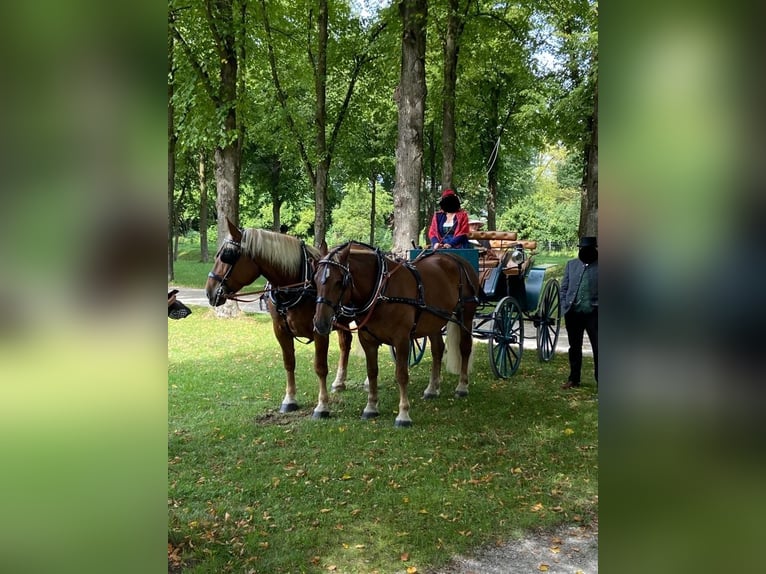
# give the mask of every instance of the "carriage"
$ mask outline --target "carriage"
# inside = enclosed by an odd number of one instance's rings
[[[520,365],[525,339],[535,339],[538,357],[543,363],[553,359],[561,323],[559,282],[549,274],[555,264],[533,265],[538,242],[518,240],[516,232],[491,231],[472,231],[468,237],[479,248],[453,249],[449,252],[467,259],[478,273],[484,294],[473,320],[473,338],[487,342],[490,365],[495,376],[504,379],[510,378]],[[426,338],[412,340],[408,360],[410,366],[417,365],[425,354]],[[412,249],[408,255],[412,262],[423,255],[424,250]],[[531,326],[535,335],[527,336],[524,331]]]

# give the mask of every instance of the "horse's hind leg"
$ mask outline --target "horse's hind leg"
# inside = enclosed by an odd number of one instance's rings
[[[352,341],[352,335],[350,332],[340,329],[337,332],[339,341],[340,355],[335,379],[331,386],[331,391],[334,392],[346,390],[347,369]]]
[[[431,374],[429,384],[425,390],[423,396],[424,399],[431,399],[439,397],[440,393],[440,377],[442,362],[444,351],[444,342],[441,333],[437,333],[429,336],[432,355],[432,361]]]
[[[315,335],[315,350],[314,365],[316,376],[317,374],[319,385],[319,393],[317,405],[314,410],[312,417],[316,419],[326,418],[330,417],[329,400],[326,381],[328,372],[328,365],[327,361],[329,344],[329,336]]]
[[[361,418],[367,420],[379,416],[378,403],[378,343],[373,340],[369,340],[360,333],[359,338],[365,353],[367,370],[367,381],[368,399]]]
[[[402,341],[397,342],[395,346],[396,356],[396,378],[399,388],[399,411],[395,421],[395,426],[400,427],[410,427],[412,423],[409,413],[410,404],[408,400],[407,391],[409,377],[408,366],[409,339],[406,338]]]

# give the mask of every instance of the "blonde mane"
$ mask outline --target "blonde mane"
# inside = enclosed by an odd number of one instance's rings
[[[301,241],[294,237],[283,234],[255,228],[248,228],[243,230],[241,244],[244,253],[253,259],[266,261],[287,274],[299,276],[303,271],[301,266],[302,256]],[[312,257],[318,259],[321,253],[315,248],[306,244],[306,249]]]

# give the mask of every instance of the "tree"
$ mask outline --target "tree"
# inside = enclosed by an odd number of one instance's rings
[[[556,75],[559,85],[559,94],[554,100],[553,114],[559,138],[579,153],[582,161],[582,196],[579,236],[597,235],[598,215],[598,51],[598,3],[594,0],[560,0],[560,5],[548,15],[553,31],[553,51],[559,63]]]
[[[394,190],[394,212],[393,251],[402,256],[407,253],[412,241],[417,241],[419,234],[418,218],[419,210],[419,196],[423,163],[423,136],[426,94],[425,58],[426,54],[426,29],[428,10],[427,0],[400,0],[398,7],[403,26],[401,49],[401,77],[395,96],[398,106],[398,136],[396,156],[396,180]]]
[[[348,27],[349,49],[344,50],[339,48],[334,51],[349,66],[344,70],[339,61],[334,63],[334,71],[346,81],[332,84],[345,83],[345,92],[340,103],[333,106],[336,113],[329,137],[327,132],[330,124],[328,120],[328,50],[331,40],[329,33],[330,23],[328,0],[318,0],[315,20],[314,2],[309,2],[304,30],[298,29],[295,23],[302,20],[287,13],[281,22],[283,29],[282,34],[289,38],[284,49],[285,55],[279,66],[271,13],[267,8],[265,0],[260,1],[273,86],[280,106],[284,114],[284,122],[296,141],[300,157],[315,194],[314,245],[319,246],[326,240],[329,174],[333,156],[355,87],[361,73],[369,60],[367,52],[385,26],[379,25],[371,30],[364,46],[360,47],[354,40],[359,35],[360,27]],[[298,71],[294,37],[305,37],[305,57],[309,64],[312,89],[300,81],[307,77]],[[305,131],[302,127],[300,107],[305,104],[307,92],[313,91],[311,130]],[[284,80],[286,74],[280,69],[291,67],[296,71],[291,77],[293,88],[303,97],[291,104],[290,92]],[[334,34],[331,42],[340,42],[344,34]],[[356,51],[351,49],[356,43]]]
[[[460,0],[449,0],[446,31],[442,39],[443,63],[442,110],[442,164],[441,181],[442,189],[454,188],[453,174],[456,152],[455,106],[459,48],[468,10],[472,3],[470,0],[466,0],[461,8]]]
[[[209,123],[216,123],[217,135],[214,154],[215,162],[216,200],[219,245],[227,235],[227,219],[239,223],[239,187],[242,145],[244,138],[244,126],[237,119],[238,100],[244,84],[239,76],[240,69],[245,63],[245,43],[244,32],[246,25],[247,5],[246,0],[204,0],[203,5],[193,3],[182,8],[171,6],[171,11],[175,11],[176,17],[172,19],[171,30],[181,49],[194,76],[193,84],[201,88],[212,104],[212,117],[206,118]],[[209,73],[211,69],[216,71],[215,75]]]

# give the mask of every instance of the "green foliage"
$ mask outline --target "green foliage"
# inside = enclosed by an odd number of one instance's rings
[[[518,198],[509,209],[502,211],[498,216],[498,229],[518,231],[520,238],[538,241],[541,249],[555,248],[562,249],[571,248],[577,241],[580,206],[580,192],[578,188],[562,188],[557,184],[560,179],[566,180],[569,171],[560,176],[559,169],[571,170],[570,156],[566,156],[563,149],[551,147],[540,158],[537,166],[534,170],[535,176],[533,191]]]
[[[583,379],[584,387],[573,393],[559,390],[568,370],[565,354],[548,363],[538,363],[533,353],[526,352],[520,368],[510,381],[495,380],[490,373],[486,345],[478,342],[469,398],[457,399],[450,394],[456,378],[445,373],[441,398],[425,402],[420,396],[429,379],[430,355],[410,371],[411,429],[396,429],[393,422],[398,403],[392,362],[385,347],[380,351],[380,419],[362,422],[359,415],[365,403],[363,358],[350,357],[348,391],[330,396],[332,418],[316,422],[309,417],[317,397],[312,346],[297,345],[297,389],[301,410],[287,415],[277,412],[285,388],[280,353],[268,316],[254,315],[228,320],[216,319],[210,310],[195,307],[193,316],[168,324],[168,536],[171,560],[189,574],[214,572],[325,573],[403,572],[410,567],[424,573],[444,565],[452,556],[519,537],[528,531],[589,521],[598,509],[598,405],[592,380]],[[330,365],[336,365],[338,353],[334,335],[331,342]],[[585,358],[584,373],[592,373],[592,359]]]
[[[370,239],[371,192],[369,184],[361,183],[352,183],[347,186],[341,204],[332,213],[332,223],[328,233],[328,245],[335,245],[351,240],[355,240],[368,243]],[[393,199],[391,194],[378,185],[376,191],[375,238],[374,244],[384,250],[390,250],[392,242],[391,231],[387,223],[393,213]]]

